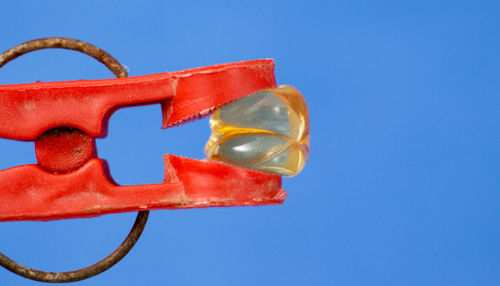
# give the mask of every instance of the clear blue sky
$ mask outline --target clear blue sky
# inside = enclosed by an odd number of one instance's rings
[[[500,173],[500,8],[497,1],[245,1],[121,1],[2,1],[0,24],[0,51],[33,38],[60,36],[78,38],[103,48],[128,67],[132,76],[249,59],[275,58],[278,84],[292,84],[304,93],[310,107],[312,154],[303,173],[283,181],[289,197],[283,206],[154,211],[139,243],[124,260],[106,273],[74,285],[484,285],[500,285]],[[49,222],[0,223],[0,251],[27,265],[45,270],[66,271],[92,264],[112,251],[126,236],[136,214],[130,213],[97,218]],[[210,133],[207,119],[170,130],[160,130],[161,118],[159,105],[118,110],[111,119],[108,139],[98,140],[99,156],[109,161],[112,175],[121,185],[162,182],[162,153],[169,153],[202,159],[204,145]],[[99,63],[75,52],[52,50],[29,54],[0,69],[0,84],[61,80],[109,78],[113,75]],[[35,162],[33,144],[0,140],[0,169]],[[40,285],[0,269],[0,285]]]

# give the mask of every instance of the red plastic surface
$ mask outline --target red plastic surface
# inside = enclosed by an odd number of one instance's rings
[[[274,75],[274,62],[269,59],[217,65],[180,71],[125,78],[100,80],[87,80],[9,85],[0,86],[0,137],[21,140],[34,140],[44,132],[55,127],[67,126],[77,128],[94,137],[106,137],[106,120],[114,110],[122,106],[156,103],[162,103],[164,119],[163,127],[178,124],[192,117],[205,114],[214,108],[263,89],[276,86]]]
[[[104,163],[101,159],[92,159],[77,171],[66,174],[54,174],[46,172],[35,165],[28,165],[11,168],[0,172],[0,221],[33,220],[45,220],[80,217],[90,217],[110,213],[168,208],[172,209],[219,206],[238,206],[280,204],[286,199],[286,192],[281,189],[281,176],[263,173],[247,169],[228,166],[219,162],[208,160],[196,160],[169,155],[165,155],[165,182],[161,184],[126,186],[119,186],[108,180]]]
[[[96,157],[97,153],[94,138],[80,131],[72,129],[53,129],[43,134],[35,140],[35,151],[38,163],[39,166],[50,172],[64,173],[76,170],[81,167],[92,158]]]
[[[254,60],[199,68],[175,72],[119,79],[41,83],[0,86],[0,137],[21,140],[37,140],[36,148],[40,166],[34,165],[20,166],[0,171],[0,221],[25,220],[44,220],[81,217],[89,217],[110,213],[167,208],[183,208],[223,206],[281,204],[286,198],[286,192],[281,189],[281,176],[274,175],[232,166],[209,160],[194,160],[165,154],[165,181],[161,184],[126,186],[117,186],[109,176],[104,161],[94,158],[94,145],[83,141],[95,137],[105,137],[107,120],[114,110],[123,106],[162,103],[163,128],[184,123],[208,114],[217,107],[263,89],[276,87],[273,60]],[[41,134],[56,127],[73,127],[81,130],[88,135],[80,136],[77,132],[62,138],[52,134],[45,139]],[[69,140],[69,145],[64,146],[64,140]],[[52,173],[57,171],[68,172],[63,174]],[[84,154],[78,152],[81,147]]]

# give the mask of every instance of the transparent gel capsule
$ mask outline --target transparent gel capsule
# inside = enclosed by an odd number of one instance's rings
[[[283,85],[278,88],[268,89],[255,93],[216,109],[210,120],[212,133],[204,151],[209,158],[242,167],[289,176],[294,176],[301,171],[309,154],[309,116],[305,100],[298,90],[291,86]]]

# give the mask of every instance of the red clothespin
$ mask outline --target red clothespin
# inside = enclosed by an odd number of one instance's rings
[[[33,220],[45,220],[97,216],[102,214],[167,208],[171,209],[225,206],[281,204],[286,198],[286,192],[281,189],[281,176],[246,169],[208,160],[198,160],[169,155],[164,155],[165,182],[158,184],[120,186],[113,182],[107,170],[106,162],[96,157],[95,138],[106,137],[108,117],[117,109],[126,106],[161,103],[164,128],[182,124],[209,114],[215,108],[263,89],[276,87],[273,60],[265,59],[218,65],[173,72],[126,78],[25,84],[0,86],[0,137],[9,139],[35,141],[38,165],[23,165],[0,171],[0,221]]]

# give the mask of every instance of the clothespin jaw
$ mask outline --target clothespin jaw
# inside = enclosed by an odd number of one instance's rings
[[[18,140],[34,140],[38,164],[20,166],[0,171],[0,221],[25,220],[45,220],[95,216],[110,213],[167,208],[171,209],[201,207],[280,204],[286,199],[286,192],[281,189],[281,176],[234,166],[210,160],[197,160],[165,154],[165,176],[164,183],[132,186],[119,186],[112,181],[104,161],[96,157],[95,138],[105,137],[107,133],[107,120],[116,109],[125,106],[161,103],[163,116],[163,128],[184,124],[210,114],[216,108],[261,90],[276,87],[273,60],[265,59],[204,67],[175,72],[126,78],[99,80],[87,80],[0,86],[0,121],[5,122],[0,127],[0,137]]]

